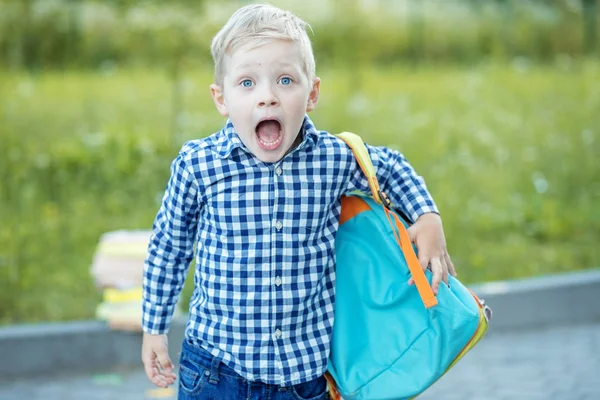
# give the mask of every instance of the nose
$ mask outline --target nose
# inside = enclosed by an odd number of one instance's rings
[[[279,101],[276,95],[272,89],[270,88],[265,88],[260,95],[258,105],[260,108],[269,107],[274,107],[279,105]]]

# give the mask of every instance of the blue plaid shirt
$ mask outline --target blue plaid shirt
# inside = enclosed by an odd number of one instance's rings
[[[171,176],[159,211],[154,224],[144,271],[143,310],[143,328],[146,333],[159,334],[167,332],[196,245],[195,289],[190,302],[186,337],[211,353],[246,379],[285,386],[306,382],[324,374],[327,367],[334,312],[335,257],[334,246],[341,206],[340,196],[356,190],[369,193],[369,186],[351,151],[343,141],[326,132],[316,130],[307,115],[302,128],[303,142],[277,163],[265,163],[254,157],[243,144],[229,121],[223,130],[204,139],[186,142],[171,167]],[[382,187],[395,205],[401,205],[406,214],[414,220],[425,212],[438,212],[423,182],[400,153],[383,147],[367,146]]]

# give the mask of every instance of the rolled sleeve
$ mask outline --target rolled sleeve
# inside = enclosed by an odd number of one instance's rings
[[[380,189],[388,195],[394,207],[398,208],[414,222],[422,215],[430,212],[439,213],[434,201],[426,186],[423,178],[417,174],[414,169],[400,152],[384,147],[371,146],[366,144],[380,185]],[[353,178],[355,188],[366,193],[370,193],[368,182],[362,171],[358,168]]]

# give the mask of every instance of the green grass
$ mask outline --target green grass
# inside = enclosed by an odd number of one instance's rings
[[[600,87],[600,63],[581,60],[564,69],[515,64],[511,67],[483,66],[471,69],[448,68],[321,70],[322,88],[320,104],[311,116],[319,128],[333,132],[348,130],[360,133],[368,142],[399,148],[425,179],[442,212],[450,253],[463,281],[468,282],[513,278],[596,267],[599,263],[600,215]],[[181,82],[178,118],[173,119],[172,85],[165,73],[129,70],[103,74],[83,72],[28,74],[0,72],[0,291],[0,323],[91,318],[100,297],[88,272],[98,238],[103,232],[120,229],[149,229],[169,174],[169,164],[185,139],[208,135],[221,127],[223,121],[214,108],[207,89],[212,79],[210,71],[188,71]]]

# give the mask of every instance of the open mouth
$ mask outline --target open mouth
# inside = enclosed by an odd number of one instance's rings
[[[282,129],[282,125],[278,120],[274,119],[268,119],[259,122],[255,130],[257,136],[257,140],[260,147],[265,150],[273,150],[277,149],[282,142],[283,138]]]

